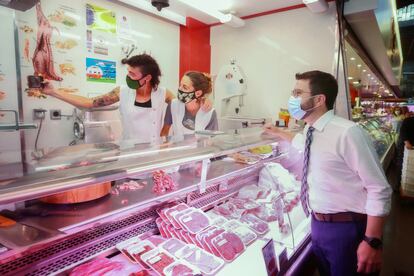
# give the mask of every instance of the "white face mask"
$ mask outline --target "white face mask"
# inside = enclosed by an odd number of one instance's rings
[[[302,101],[302,97],[299,97],[295,98],[294,96],[290,96],[288,103],[288,110],[291,116],[297,120],[301,120],[306,114],[308,112],[316,108],[315,106],[307,110],[303,110],[301,106]],[[317,95],[306,98],[309,99],[314,97]]]

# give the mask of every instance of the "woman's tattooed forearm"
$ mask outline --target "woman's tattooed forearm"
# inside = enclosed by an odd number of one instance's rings
[[[113,90],[106,94],[93,98],[93,107],[101,107],[110,105],[115,103],[119,101],[119,97],[120,89],[121,88],[117,87],[113,89]]]

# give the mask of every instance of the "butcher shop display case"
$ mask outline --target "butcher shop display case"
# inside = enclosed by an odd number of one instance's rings
[[[24,165],[26,170],[22,176],[9,178],[4,174],[0,180],[0,275],[90,275],[92,271],[107,275],[267,275],[268,270],[295,274],[310,251],[309,219],[305,217],[299,200],[300,154],[273,138],[262,133],[261,129],[233,130],[219,135],[205,135],[189,136],[182,140],[171,139],[159,145],[135,144],[132,140],[118,143],[86,144],[57,148],[47,148],[26,153],[29,157]]]
[[[388,117],[377,117],[375,118],[363,119],[356,123],[369,134],[382,165],[383,165],[384,169],[388,168],[395,151],[395,145],[394,141],[395,133],[392,128],[391,124],[388,121]]]

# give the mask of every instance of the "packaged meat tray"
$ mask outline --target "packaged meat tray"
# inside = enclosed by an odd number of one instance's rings
[[[155,220],[157,221],[155,221],[158,228],[162,237],[169,238],[170,238],[170,234],[168,233],[167,232],[163,224],[164,224],[164,222],[160,217]]]
[[[211,223],[211,225],[221,225],[225,224],[228,220],[224,217],[223,216],[216,213],[216,212],[211,211],[206,213],[205,213],[208,217]]]
[[[244,211],[244,209],[240,209],[236,207],[237,206],[230,202],[228,202],[214,207],[214,212],[226,218],[227,219],[239,219],[243,213]]]
[[[212,239],[212,244],[216,250],[220,253],[221,258],[228,262],[232,261],[240,255],[245,249],[244,243],[243,242],[238,235],[235,234],[231,232],[225,232],[221,234]]]
[[[261,205],[254,201],[254,200],[242,198],[232,198],[227,202],[231,203],[239,209],[248,210],[253,210],[259,208]]]
[[[186,244],[178,239],[173,238],[168,240],[167,240],[159,246],[169,253],[174,256],[176,256],[177,251],[178,251],[184,247],[186,246]]]
[[[217,236],[225,232],[225,230],[221,228],[217,227],[212,227],[209,231],[204,234],[202,238],[203,244],[205,244],[205,247],[207,247],[209,253],[211,253],[218,257],[221,257],[220,253],[218,252],[212,243],[212,240]]]
[[[162,236],[157,235],[154,235],[150,236],[144,239],[150,242],[156,246],[158,246],[166,241],[167,239],[162,237]]]
[[[210,226],[210,222],[209,218],[205,215],[205,213],[199,210],[195,209],[195,210],[180,217],[179,218],[180,223],[184,226],[187,231],[193,234],[196,234],[201,231]]]
[[[197,210],[194,208],[189,208],[178,212],[174,212],[172,215],[175,222],[178,223],[179,227],[179,228],[176,229],[186,229],[185,227],[180,220],[181,217],[187,214],[193,212],[191,211]]]
[[[183,211],[189,209],[189,206],[183,203],[182,203],[175,206],[168,208],[164,213],[164,214],[166,218],[176,229],[180,229],[182,228],[178,221],[176,220],[174,216],[178,213]]]
[[[217,257],[195,246],[188,245],[187,247],[182,249],[181,255],[183,259],[200,270],[203,275],[213,275],[217,273],[221,269],[224,264],[224,261]]]
[[[116,244],[116,248],[128,258],[131,262],[136,263],[136,260],[128,253],[127,248],[130,246],[135,245],[141,242],[142,242],[140,238],[136,237],[134,237],[132,238],[127,240]]]
[[[75,268],[70,272],[69,276],[86,276],[84,275],[93,276],[102,276],[100,275],[114,276],[119,275],[121,270],[125,267],[121,262],[116,261],[112,261],[108,259],[104,258],[98,258],[94,260],[81,265]]]
[[[175,258],[168,253],[164,251],[157,248],[154,249],[142,255],[142,260],[152,269],[159,275],[164,276],[164,269],[170,265],[175,262]]]
[[[198,242],[201,246],[198,246],[201,248],[205,250],[210,253],[212,253],[210,249],[207,244],[206,244],[203,239],[205,234],[206,235],[212,228],[218,228],[215,226],[211,226],[202,231],[197,234],[196,233],[196,238]]]
[[[244,223],[248,226],[255,232],[259,235],[263,235],[269,231],[269,227],[267,223],[262,220],[251,214],[245,214],[247,215],[243,215],[240,219],[240,221]]]
[[[267,207],[266,204],[264,204],[259,207],[259,208],[247,211],[246,214],[252,214],[264,221],[269,222],[277,221],[278,220],[278,216],[275,209],[271,207]]]
[[[183,261],[176,261],[164,269],[164,274],[167,276],[191,276],[200,275],[200,272],[189,264]]]
[[[156,248],[151,242],[147,241],[142,241],[142,242],[130,245],[124,249],[136,262],[140,264],[146,268],[148,268],[148,267],[144,261],[143,262],[142,255]]]
[[[255,232],[253,231],[248,227],[239,223],[240,222],[234,221],[239,224],[239,226],[228,228],[226,229],[229,231],[235,234],[240,237],[240,238],[243,242],[245,246],[248,246],[254,242],[257,238],[257,236]]]

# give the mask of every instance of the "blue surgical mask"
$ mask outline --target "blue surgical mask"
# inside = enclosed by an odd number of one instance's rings
[[[306,114],[308,112],[316,108],[316,107],[311,108],[307,110],[303,110],[301,106],[302,98],[303,97],[298,97],[290,96],[288,103],[288,110],[290,115],[297,120],[301,120]],[[312,96],[308,98],[312,98],[316,96]]]
[[[302,98],[300,97],[295,98],[294,96],[290,96],[288,103],[288,110],[290,115],[294,118],[298,120],[300,120],[305,116],[306,112],[301,108],[301,104]]]

